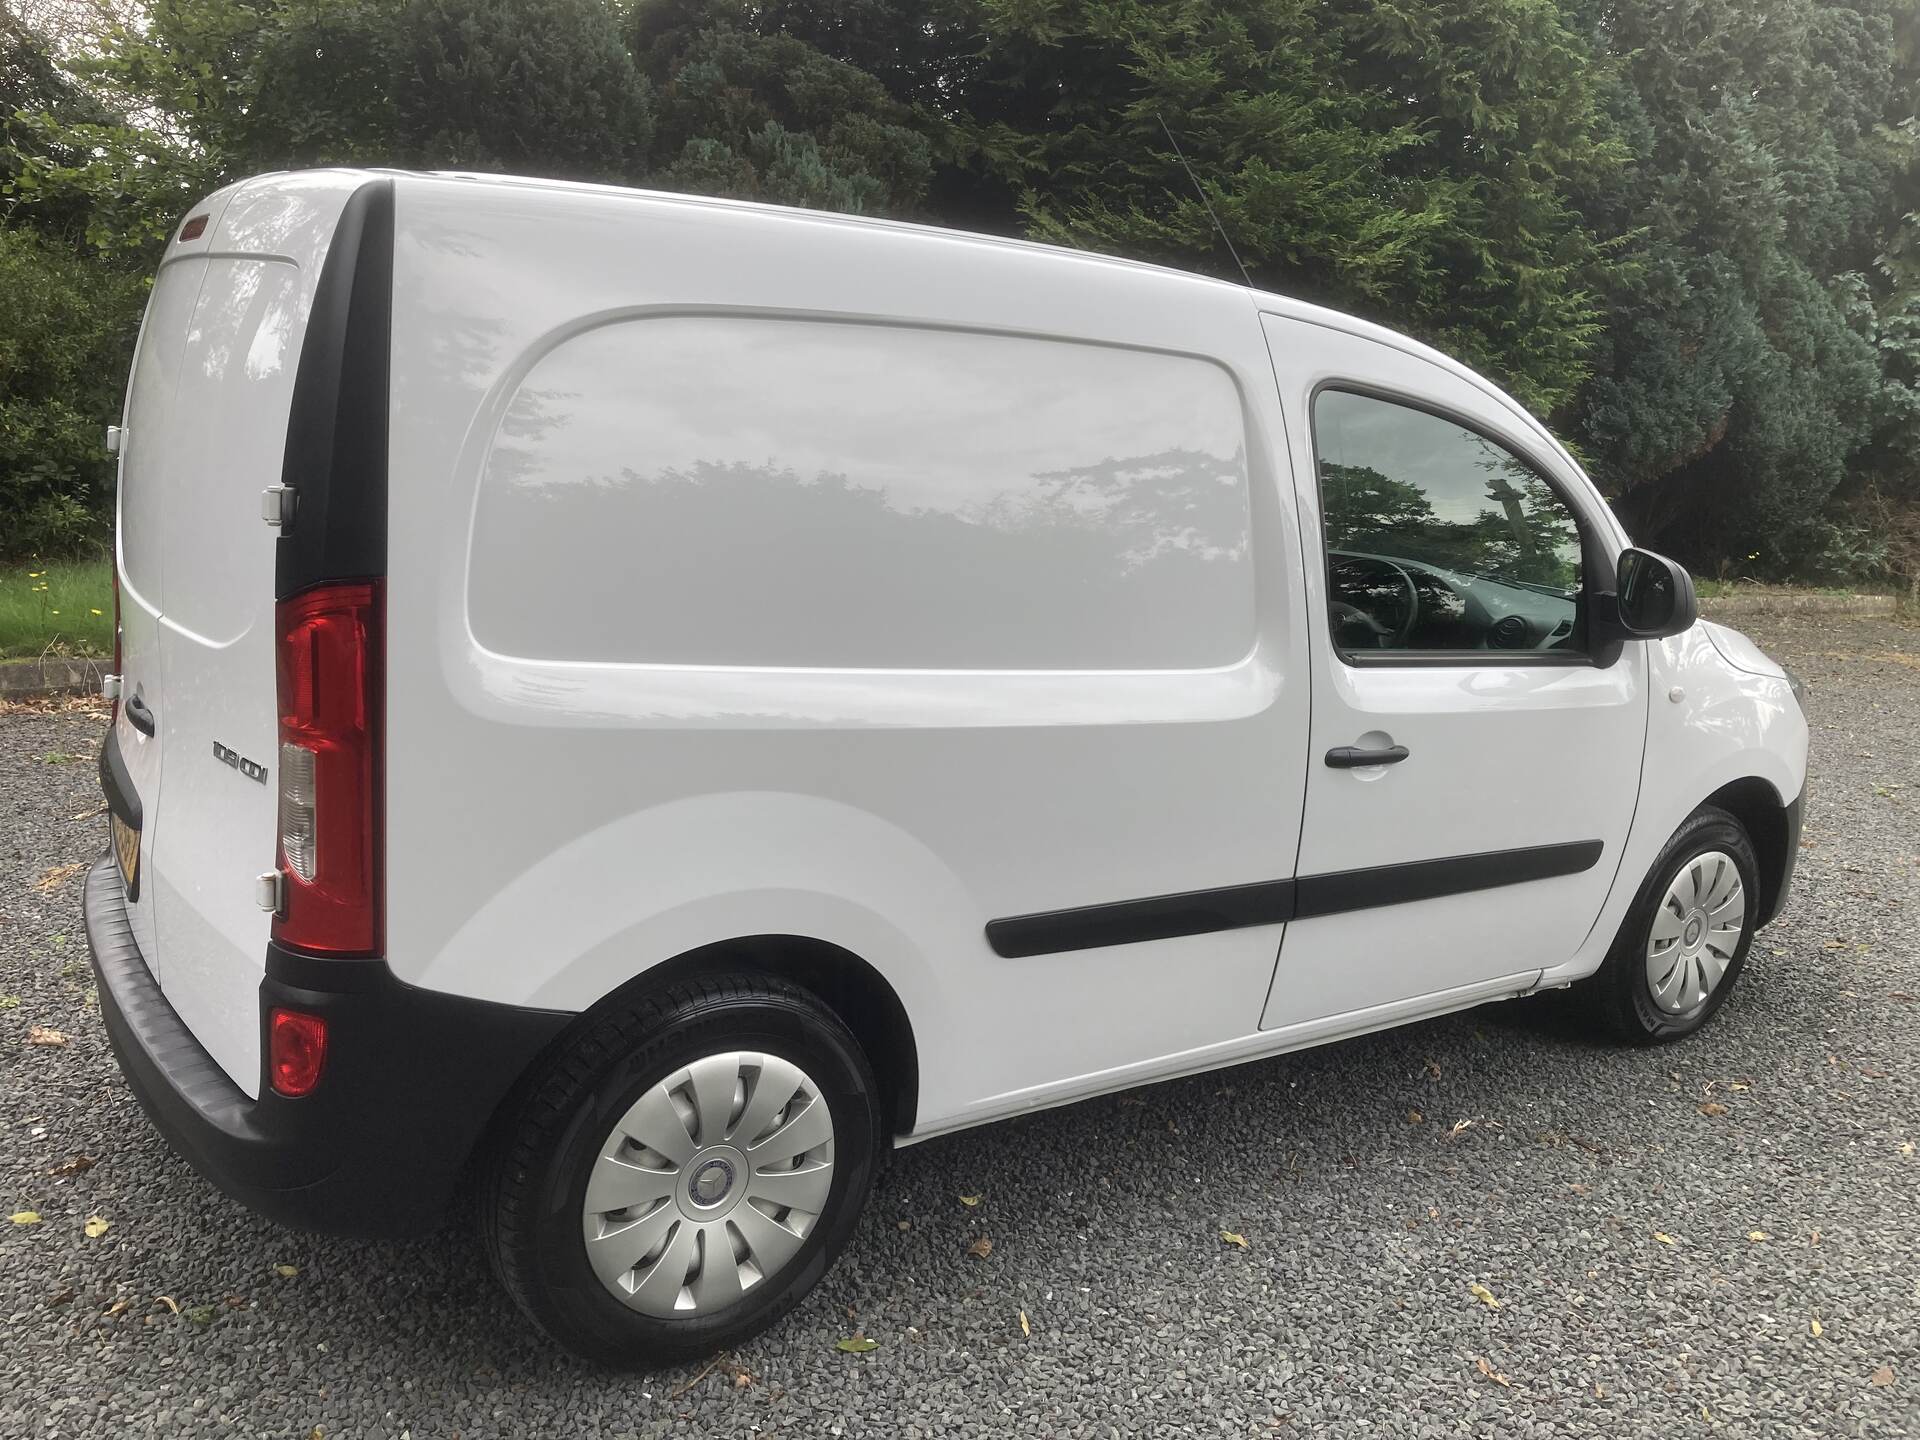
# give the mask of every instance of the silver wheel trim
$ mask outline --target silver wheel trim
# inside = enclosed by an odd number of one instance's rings
[[[752,1292],[792,1261],[823,1214],[832,1185],[834,1129],[827,1101],[805,1071],[780,1057],[756,1052],[723,1052],[700,1059],[651,1087],[626,1111],[600,1148],[588,1181],[583,1209],[583,1233],[590,1266],[611,1294],[637,1311],[663,1319],[712,1315]]]
[[[1720,984],[1741,940],[1747,915],[1745,894],[1736,861],[1724,852],[1710,850],[1689,860],[1672,880],[1654,915],[1646,950],[1647,984],[1656,1007],[1669,1014],[1684,1014],[1703,1005]]]

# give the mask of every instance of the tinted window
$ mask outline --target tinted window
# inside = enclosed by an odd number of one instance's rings
[[[607,325],[567,341],[536,364],[506,409],[486,461],[475,518],[469,599],[475,638],[495,652],[530,657],[687,664],[1012,669],[1194,668],[1234,662],[1252,648],[1254,607],[1244,423],[1236,388],[1226,371],[1203,361],[1153,352],[965,332],[747,317],[675,316]]]
[[[1458,423],[1407,405],[1331,389],[1316,397],[1313,417],[1330,585],[1330,621],[1342,650],[1502,651],[1578,650],[1581,553],[1578,524],[1570,507],[1533,467],[1500,444]]]

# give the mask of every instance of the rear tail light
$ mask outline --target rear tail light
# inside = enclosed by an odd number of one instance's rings
[[[277,605],[277,679],[279,722],[279,867],[283,875],[281,905],[273,926],[274,939],[285,946],[330,955],[374,955],[381,947],[383,858],[382,773],[382,608],[378,581],[316,586]]]
[[[327,1025],[324,1017],[276,1007],[270,1012],[268,1054],[268,1069],[271,1086],[276,1093],[295,1098],[309,1094],[317,1085],[323,1071],[327,1047]]]

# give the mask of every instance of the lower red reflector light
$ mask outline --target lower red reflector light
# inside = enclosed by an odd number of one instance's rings
[[[327,1047],[327,1024],[323,1017],[276,1007],[270,1014],[268,1068],[272,1089],[280,1095],[296,1098],[309,1094],[318,1084],[324,1067]]]

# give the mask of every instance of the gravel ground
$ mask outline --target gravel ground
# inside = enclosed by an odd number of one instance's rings
[[[883,1176],[849,1254],[786,1324],[717,1364],[634,1378],[584,1368],[533,1337],[497,1291],[474,1242],[460,1229],[408,1246],[343,1242],[284,1232],[225,1200],[164,1148],[118,1078],[90,995],[76,873],[103,844],[95,774],[98,715],[16,712],[0,718],[0,1128],[0,1211],[36,1209],[40,1225],[0,1225],[0,1436],[236,1433],[298,1436],[1302,1434],[1370,1430],[1398,1435],[1911,1435],[1920,1430],[1920,1106],[1920,939],[1915,938],[1920,634],[1885,622],[1806,617],[1742,622],[1810,683],[1815,711],[1815,779],[1797,891],[1717,1023],[1690,1044],[1643,1054],[1589,1045],[1552,1003],[1508,1005],[1058,1111],[903,1151]],[[865,1356],[834,1348],[858,1328],[880,1343]],[[64,1031],[65,1046],[32,1046],[30,1025]],[[49,1174],[76,1153],[98,1158],[83,1175]]]

